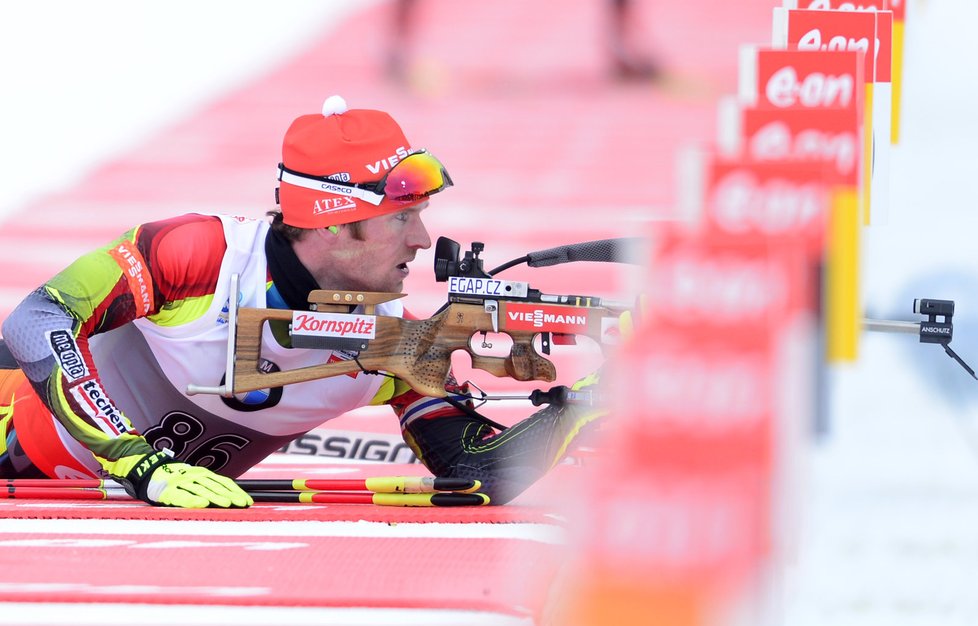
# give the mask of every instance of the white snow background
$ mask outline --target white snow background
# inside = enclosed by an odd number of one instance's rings
[[[797,549],[783,581],[783,621],[794,626],[972,626],[978,623],[978,384],[936,346],[920,345],[912,335],[866,333],[858,363],[836,368],[831,375],[831,427],[826,436],[809,447]],[[164,4],[115,0],[40,0],[0,3],[0,214],[19,208],[41,191],[72,185],[95,166],[299,48],[333,16],[358,8],[363,2],[299,0],[285,2],[172,0]],[[917,0],[908,6],[902,142],[892,150],[891,203],[887,223],[865,229],[862,277],[868,317],[919,321],[910,308],[915,297],[956,300],[954,349],[973,366],[978,366],[978,64],[978,4],[972,0]],[[138,31],[119,27],[126,22],[155,25]]]

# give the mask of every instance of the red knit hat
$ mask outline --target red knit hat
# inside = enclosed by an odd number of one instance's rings
[[[338,96],[332,96],[325,101],[321,114],[304,115],[294,120],[285,135],[282,151],[283,162],[279,165],[279,181],[278,198],[285,223],[300,228],[320,228],[348,223],[403,210],[408,198],[394,199],[382,189],[368,189],[370,183],[381,181],[397,165],[413,153],[401,129],[388,113],[372,110],[348,110],[344,100]],[[451,184],[451,180],[440,164],[426,153],[420,153],[438,165],[445,180],[442,185],[409,197],[414,202]]]

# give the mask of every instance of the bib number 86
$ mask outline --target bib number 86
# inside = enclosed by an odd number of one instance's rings
[[[234,450],[241,450],[251,442],[241,435],[226,433],[209,438],[196,445],[191,445],[204,434],[205,429],[198,419],[182,411],[174,411],[164,416],[160,423],[144,433],[146,440],[157,450],[170,449],[176,457],[189,464],[205,467],[216,472],[222,469],[229,461]],[[192,450],[188,456],[184,457],[186,450]]]

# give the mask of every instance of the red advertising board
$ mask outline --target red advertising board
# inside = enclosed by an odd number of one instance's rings
[[[783,7],[791,9],[822,10],[835,10],[868,12],[881,10],[885,9],[883,0],[859,0],[855,3],[848,0],[784,0]]]
[[[892,14],[878,11],[812,10],[775,8],[774,13],[774,45],[808,51],[847,50],[862,52],[866,80],[863,135],[863,168],[861,198],[862,223],[867,224],[884,221],[889,203],[889,170],[892,129],[892,96],[890,83],[892,58]]]
[[[680,334],[690,332],[704,339],[727,338],[732,344],[757,345],[782,320],[805,305],[805,283],[794,275],[796,265],[803,265],[803,259],[792,238],[782,239],[782,245],[758,237],[736,238],[715,230],[695,237],[661,237],[656,245],[652,261],[657,265],[648,277],[648,319],[657,327]],[[769,259],[776,254],[781,255],[775,264]],[[727,333],[734,328],[739,329],[728,337]]]
[[[804,354],[785,349],[787,333],[796,321],[788,295],[804,280],[804,271],[790,247],[777,245],[780,238],[738,238],[656,224],[651,236],[645,288],[650,306],[630,340],[623,345],[608,377],[610,396],[621,399],[601,447],[615,454],[597,456],[576,510],[574,545],[582,545],[580,582],[571,595],[574,613],[591,617],[576,623],[647,623],[650,607],[658,617],[681,608],[716,607],[718,598],[734,589],[750,592],[773,553],[780,527],[772,512],[786,482],[779,466],[782,420],[795,419],[805,411],[784,404],[783,386],[801,389],[791,377],[788,354]],[[691,619],[662,623],[691,624],[702,622]]]
[[[891,142],[896,145],[899,140],[902,93],[904,45],[906,10],[906,0],[887,0],[886,7],[893,12],[893,55],[892,74],[893,95],[892,99]]]
[[[858,0],[854,2],[847,0],[784,0],[783,7],[790,9],[827,10],[858,11],[865,12],[888,10],[893,11],[895,20],[903,21],[906,9],[905,0]]]
[[[884,0],[884,8],[893,12],[895,22],[901,22],[905,21],[906,11],[906,0]]]
[[[877,22],[876,30],[877,34],[877,53],[875,83],[892,83],[893,53],[893,25],[894,17],[891,11],[882,11],[875,14]]]
[[[741,101],[746,104],[777,109],[850,108],[861,113],[865,80],[862,55],[854,51],[828,51],[812,52],[797,50],[762,48],[753,48],[743,55],[739,75]]]
[[[820,258],[824,252],[824,242],[829,212],[825,164],[820,161],[793,163],[714,157],[708,166],[703,211],[705,231],[721,236],[759,238],[781,237],[788,238],[801,245],[813,258]]]
[[[607,443],[615,449],[615,458],[606,459],[605,476],[616,477],[588,506],[590,549],[596,560],[613,571],[630,572],[646,583],[671,579],[707,591],[719,582],[741,579],[769,555],[772,529],[771,510],[777,391],[780,381],[773,340],[745,348],[726,341],[738,331],[736,326],[728,326],[726,336],[704,337],[691,329],[683,333],[655,327],[654,322],[644,325],[621,357],[629,365],[624,380],[631,400],[624,413],[615,412],[622,426]],[[702,258],[701,263],[723,263],[730,255],[718,259]]]
[[[780,110],[756,107],[745,107],[741,109],[740,132],[744,154],[748,159],[761,162],[778,161],[791,163],[816,162],[826,164],[823,174],[826,184],[857,187],[859,183],[861,156],[861,139],[858,117],[854,109],[824,108],[805,110],[796,108]]]
[[[782,407],[778,402],[782,374],[780,342],[791,320],[789,299],[799,266],[787,248],[705,234],[692,235],[678,231],[655,233],[647,291],[652,307],[618,355],[609,380],[613,397],[629,398],[616,409],[615,427],[601,447],[616,453],[599,458],[595,478],[606,477],[596,493],[588,493],[586,508],[578,511],[585,523],[576,527],[583,532],[590,572],[606,569],[629,574],[647,586],[662,580],[680,581],[702,591],[751,571],[768,553],[771,537],[771,506],[776,416]]]
[[[691,179],[708,181],[710,187],[705,200],[701,199],[709,229],[743,232],[745,223],[755,222],[756,232],[772,232],[775,224],[805,239],[807,252],[821,261],[824,270],[819,309],[826,322],[826,356],[830,361],[851,360],[857,355],[861,312],[858,281],[860,226],[860,183],[864,175],[862,135],[855,110],[834,108],[778,109],[771,107],[739,107],[731,100],[726,100],[718,127],[724,159],[729,162],[725,174],[722,160],[714,163],[712,172],[704,171]],[[817,215],[809,207],[814,207],[815,188],[805,185],[806,176],[810,181],[819,180],[824,198],[824,212]],[[779,167],[800,177],[795,182],[778,172]],[[756,223],[762,217],[767,218],[767,227],[757,227]],[[763,182],[766,177],[774,177],[775,181]],[[765,172],[764,166],[775,170]]]
[[[639,289],[649,297],[635,330],[608,365],[606,392],[617,401],[599,447],[614,454],[597,454],[568,514],[580,550],[568,595],[568,625],[647,624],[652,610],[656,623],[697,626],[724,602],[758,592],[784,530],[775,505],[793,487],[778,460],[788,456],[785,424],[809,413],[802,400],[811,397],[811,379],[800,374],[812,353],[811,335],[799,334],[800,321],[811,317],[801,294],[808,293],[811,266],[798,246],[798,232],[814,220],[782,219],[780,210],[768,215],[753,215],[751,208],[775,208],[772,204],[737,201],[732,215],[718,217],[729,229],[660,222],[650,225],[644,280]],[[703,194],[709,199],[728,176],[740,173],[735,164],[716,164]],[[740,197],[745,189],[735,185],[729,192]],[[758,172],[748,167],[744,170],[764,181]],[[786,398],[783,388],[798,391]],[[760,192],[747,190],[748,200]]]
[[[782,11],[775,9],[775,28],[781,28],[777,21],[784,19],[783,33],[776,33],[783,38],[774,45],[781,44],[789,48],[796,47],[800,50],[847,50],[861,52],[864,58],[864,76],[867,82],[873,82],[875,78],[875,64],[877,56],[876,15],[872,12],[813,10],[792,10]]]
[[[861,0],[854,2],[843,0],[783,0],[783,6],[787,9],[826,10],[871,12],[877,12],[882,19],[877,22],[877,35],[879,39],[879,50],[880,60],[890,56],[891,62],[881,62],[877,69],[876,82],[892,82],[893,90],[891,101],[891,143],[897,144],[899,135],[899,124],[901,103],[904,30],[906,11],[906,0]],[[885,18],[883,12],[889,12]]]

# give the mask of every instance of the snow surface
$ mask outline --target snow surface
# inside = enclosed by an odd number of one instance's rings
[[[866,333],[858,363],[834,369],[831,376],[831,429],[808,452],[799,535],[783,580],[781,614],[785,624],[875,626],[978,625],[978,384],[936,346],[919,345],[912,335]],[[0,4],[0,138],[0,213],[18,208],[50,185],[66,186],[85,176],[92,167],[301,46],[329,16],[356,9],[362,2],[295,0],[275,3],[250,0],[170,1],[166,5],[118,0],[39,0]],[[973,242],[978,230],[978,74],[978,4],[971,0],[916,0],[908,8],[902,143],[892,152],[891,203],[887,223],[865,229],[863,283],[868,317],[916,321],[910,306],[918,296],[956,300],[955,350],[978,367],[978,253]]]

